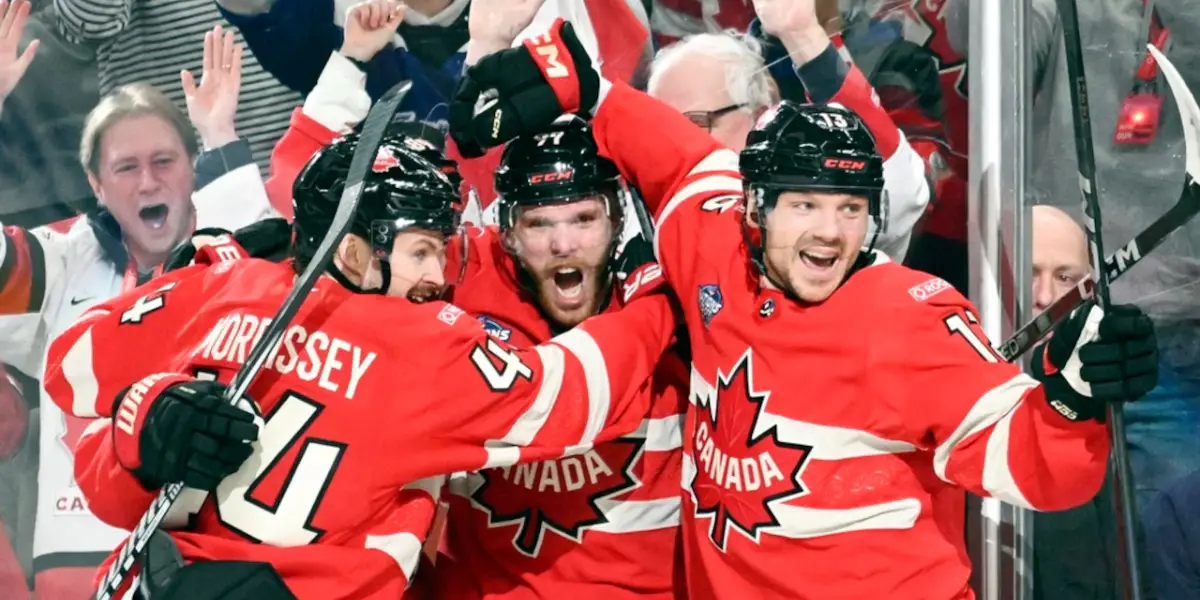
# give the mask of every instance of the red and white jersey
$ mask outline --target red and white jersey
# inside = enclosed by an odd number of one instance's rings
[[[522,350],[497,340],[458,307],[441,301],[423,304],[372,294],[353,294],[326,276],[317,282],[249,391],[264,419],[255,455],[219,486],[216,498],[194,491],[177,503],[172,518],[186,559],[255,557],[273,563],[299,598],[398,598],[418,561],[421,536],[393,527],[400,489],[431,477],[559,457],[574,447],[607,441],[638,429],[649,406],[646,386],[676,327],[669,302],[662,296],[644,298],[616,313],[599,316],[543,344]],[[294,285],[292,265],[248,259],[174,271],[92,310],[51,344],[44,385],[56,404],[75,415],[113,418],[118,425],[137,416],[140,406],[126,402],[114,417],[112,400],[132,384],[152,398],[161,373],[177,372],[229,380]],[[98,516],[122,526],[150,504],[150,493],[130,496],[133,481],[84,489]],[[80,478],[88,481],[128,477],[114,461],[87,464],[107,471]],[[97,445],[111,439],[96,435]]]
[[[436,563],[437,598],[448,600],[490,599],[605,598],[611,600],[642,598],[674,599],[685,592],[677,583],[682,570],[679,542],[682,413],[686,404],[687,368],[677,354],[668,352],[655,370],[649,413],[635,432],[608,443],[577,447],[568,455],[537,463],[462,474],[451,479],[445,550]],[[517,268],[494,227],[469,231],[469,261],[464,281],[453,291],[453,301],[480,321],[495,339],[522,347],[553,340],[551,327],[536,305],[533,294],[519,284]],[[606,312],[620,311],[616,293]]]
[[[1049,407],[1041,386],[995,355],[979,327],[971,304],[942,280],[890,263],[880,253],[824,303],[806,307],[762,286],[742,237],[742,185],[735,156],[665,105],[619,84],[607,96],[593,121],[596,140],[657,213],[657,249],[664,273],[683,304],[693,352],[689,410],[684,429],[684,542],[689,595],[693,598],[963,599],[972,597],[962,528],[964,490],[1041,510],[1065,509],[1090,499],[1102,484],[1108,448],[1105,428],[1096,422],[1069,423]],[[863,114],[874,133],[877,122]],[[653,128],[659,136],[637,135]]]

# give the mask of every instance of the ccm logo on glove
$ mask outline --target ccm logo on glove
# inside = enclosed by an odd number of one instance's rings
[[[552,39],[547,31],[532,39],[534,52],[540,59],[539,64],[548,78],[561,78],[570,76],[568,68],[559,60],[560,50],[556,40]]]

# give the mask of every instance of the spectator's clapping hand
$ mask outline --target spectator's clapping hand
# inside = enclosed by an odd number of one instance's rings
[[[479,46],[471,54],[478,52],[480,57],[510,47],[520,32],[527,28],[545,0],[471,0],[468,19],[471,44]]]
[[[11,3],[0,1],[0,59],[0,105],[6,99],[20,81],[34,57],[39,44],[38,40],[31,41],[22,53],[17,52],[19,43],[30,13],[31,7],[29,0],[16,0]]]
[[[368,62],[394,38],[396,30],[403,20],[407,6],[394,0],[366,0],[350,7],[347,11],[344,30],[344,42],[339,52],[345,57],[362,62]]]
[[[181,81],[185,96],[189,118],[199,134],[205,150],[219,147],[238,139],[234,123],[240,92],[243,48],[234,41],[233,31],[225,32],[219,24],[205,34],[201,83],[197,86],[193,74],[188,70],[181,71]]]

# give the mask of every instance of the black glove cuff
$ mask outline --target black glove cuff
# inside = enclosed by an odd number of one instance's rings
[[[1042,384],[1045,397],[1051,408],[1068,420],[1074,422],[1093,420],[1104,423],[1106,415],[1103,404],[1076,392],[1060,374],[1048,374],[1044,371],[1046,343],[1034,348],[1031,358],[1031,366],[1032,376]]]
[[[590,57],[575,33],[571,22],[566,22],[562,28],[562,39],[575,65],[580,93],[580,111],[590,114],[596,107],[599,94],[599,76],[593,65]]]

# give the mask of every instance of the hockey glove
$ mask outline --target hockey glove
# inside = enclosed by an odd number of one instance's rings
[[[244,399],[236,408],[222,397],[223,385],[213,381],[201,381],[179,374],[156,374],[136,383],[117,399],[113,412],[114,445],[119,462],[136,476],[146,489],[156,489],[170,482],[182,482],[189,487],[211,492],[225,476],[236,472],[253,451],[252,443],[258,439],[259,427],[252,407]]]
[[[197,230],[190,239],[175,248],[164,264],[164,273],[194,264],[210,264],[247,257],[261,258],[277,262],[286,259],[291,246],[291,225],[283,218],[273,218],[259,221],[233,232],[218,228],[209,228]]]
[[[1107,403],[1138,400],[1156,386],[1158,378],[1158,349],[1153,323],[1138,307],[1131,305],[1113,305],[1106,314],[1093,304],[1077,310],[1057,328],[1049,341],[1035,349],[1031,362],[1034,377],[1044,384],[1046,397],[1055,410],[1071,421],[1092,420],[1104,422]]]
[[[486,148],[497,146],[519,136],[542,132],[564,113],[581,113],[593,110],[599,97],[600,77],[570,24],[559,17],[546,33],[526,40],[522,46],[505,50],[483,57],[462,76],[449,109],[450,134],[464,158],[482,157]]]
[[[617,260],[616,275],[622,286],[622,305],[626,305],[636,299],[666,288],[667,285],[660,266],[656,261],[652,244],[640,234],[629,239]]]

